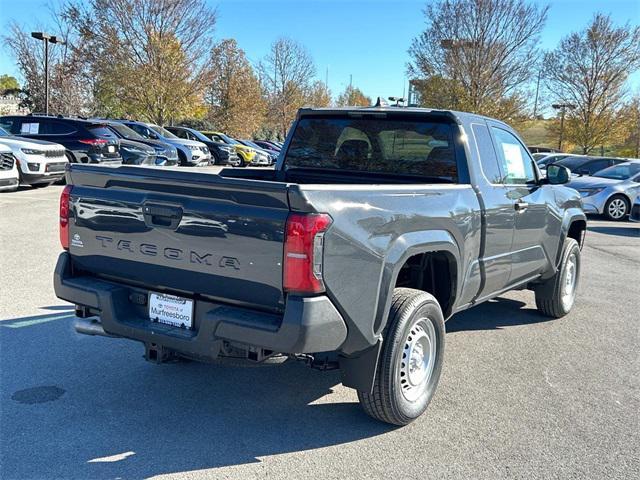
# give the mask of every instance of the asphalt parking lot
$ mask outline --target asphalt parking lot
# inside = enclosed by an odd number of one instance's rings
[[[355,392],[340,385],[337,372],[321,373],[296,364],[242,368],[184,362],[157,366],[143,361],[143,346],[128,341],[76,335],[72,327],[73,310],[54,296],[51,277],[59,249],[57,223],[59,186],[0,195],[0,479],[225,478],[528,478],[624,478],[640,478],[640,224],[615,223],[592,219],[583,253],[583,268],[576,306],[569,316],[553,321],[536,313],[532,292],[515,292],[449,319],[445,364],[438,391],[427,413],[406,428],[394,428],[371,420],[359,408]]]

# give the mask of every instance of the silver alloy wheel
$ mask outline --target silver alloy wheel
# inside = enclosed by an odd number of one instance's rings
[[[578,273],[577,257],[575,253],[572,253],[567,262],[565,269],[565,277],[562,286],[561,301],[565,311],[570,310],[574,302]]]
[[[409,402],[415,402],[425,391],[432,374],[435,363],[436,349],[436,333],[432,322],[426,318],[419,318],[414,321],[404,342],[404,346],[397,371],[397,378],[403,395]]]
[[[623,217],[626,213],[627,208],[626,204],[624,200],[620,198],[615,198],[609,203],[607,211],[610,217],[614,219],[619,219]]]

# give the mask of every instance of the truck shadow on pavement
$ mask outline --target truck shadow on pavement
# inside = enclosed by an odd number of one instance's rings
[[[499,329],[513,326],[534,324],[548,322],[556,319],[544,316],[533,308],[524,309],[526,303],[521,301],[503,297],[499,297],[485,302],[475,307],[457,314],[450,318],[446,323],[446,329],[447,333],[463,331],[486,330]]]
[[[0,392],[2,432],[0,438],[0,478],[61,478],[74,479],[133,478],[261,462],[260,457],[313,449],[366,439],[392,431],[394,427],[377,422],[366,416],[357,403],[355,392],[333,389],[341,380],[338,372],[318,372],[296,363],[274,366],[243,368],[185,362],[157,365],[144,362],[142,345],[130,341],[77,335],[72,326],[72,312],[54,307],[52,314],[43,315],[0,321]],[[498,328],[548,321],[533,309],[523,310],[524,302],[502,298],[457,315],[446,324],[449,332]]]
[[[79,336],[73,330],[71,317],[54,312],[51,321],[35,323],[18,318],[0,322],[0,392],[2,432],[0,438],[0,478],[63,479],[144,478],[155,475],[259,462],[260,457],[336,445],[383,434],[394,428],[366,417],[358,405],[356,395],[334,394],[332,388],[341,381],[338,372],[318,372],[299,364],[245,368],[201,364],[193,362],[154,365],[143,361],[141,344],[122,340]]]

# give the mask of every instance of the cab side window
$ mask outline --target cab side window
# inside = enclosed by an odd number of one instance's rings
[[[528,152],[517,138],[509,132],[500,128],[492,127],[492,131],[496,144],[496,148],[499,161],[503,175],[503,183],[508,184],[528,184],[536,182],[536,177],[533,165],[533,161]]]

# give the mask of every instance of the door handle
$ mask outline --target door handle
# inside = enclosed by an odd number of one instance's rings
[[[514,205],[515,210],[521,212],[525,210],[530,205],[526,202],[520,201],[516,201]]]

